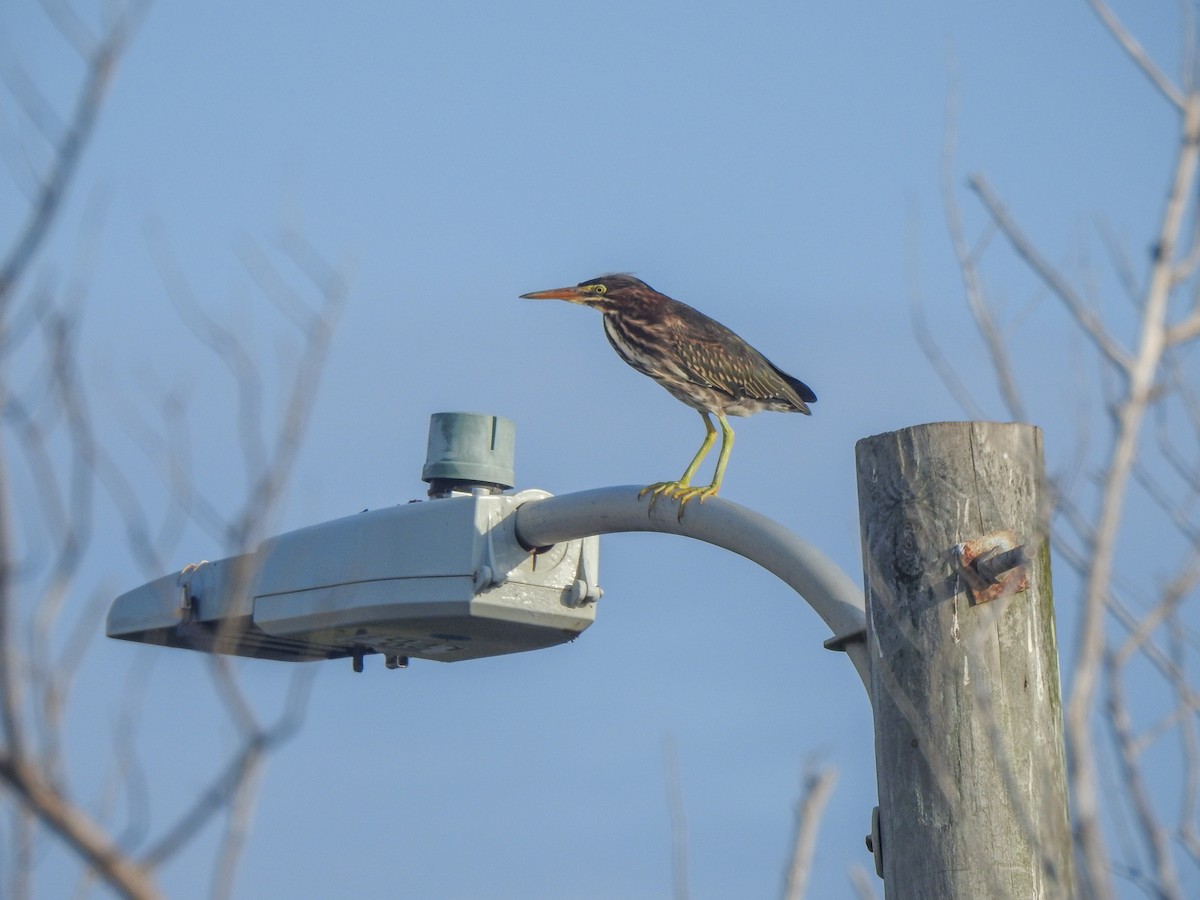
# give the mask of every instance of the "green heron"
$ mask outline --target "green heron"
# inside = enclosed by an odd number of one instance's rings
[[[620,357],[638,371],[654,379],[679,400],[700,412],[706,433],[699,450],[678,481],[659,482],[646,487],[638,496],[650,493],[653,501],[663,496],[679,499],[681,516],[685,504],[692,498],[706,499],[719,491],[735,436],[725,416],[746,416],[765,410],[810,413],[808,405],[817,399],[811,388],[784,372],[731,330],[689,306],[657,292],[642,281],[625,273],[598,277],[574,286],[523,294],[524,299],[561,299],[600,310],[607,338]],[[715,415],[721,428],[722,442],[711,484],[701,487],[691,486],[691,480],[715,441],[716,431],[709,414]]]

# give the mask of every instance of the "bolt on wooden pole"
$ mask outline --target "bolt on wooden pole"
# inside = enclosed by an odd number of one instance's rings
[[[1046,522],[1041,430],[1030,425],[976,422],[921,425],[864,439],[856,449],[880,810],[878,829],[886,898],[1063,898],[1073,896],[1072,845],[1067,806],[1060,686]]]

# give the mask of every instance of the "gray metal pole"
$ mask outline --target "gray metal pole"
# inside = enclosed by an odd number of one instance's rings
[[[688,504],[682,517],[678,517],[676,503],[660,501],[652,509],[648,498],[638,498],[639,486],[604,488],[531,501],[520,506],[515,514],[517,535],[526,546],[537,547],[597,534],[639,531],[679,534],[719,546],[752,560],[783,580],[805,599],[833,631],[834,637],[825,643],[827,647],[846,651],[869,692],[870,680],[865,641],[865,617],[862,590],[824,554],[775,521],[738,504],[718,498]]]
[[[886,898],[1063,898],[1073,896],[1072,847],[1067,805],[1060,688],[1046,527],[1041,432],[1033,426],[976,422],[923,425],[859,441],[857,458],[880,805],[880,834]]]

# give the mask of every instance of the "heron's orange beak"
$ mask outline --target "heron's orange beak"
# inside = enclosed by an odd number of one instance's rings
[[[582,304],[597,298],[595,294],[576,286],[572,286],[522,294],[519,298],[524,299],[544,300],[549,299],[560,299],[575,303]]]

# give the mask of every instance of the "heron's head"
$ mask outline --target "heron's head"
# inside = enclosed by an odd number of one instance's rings
[[[619,311],[622,305],[632,302],[645,301],[659,296],[657,292],[639,279],[627,274],[610,274],[591,279],[574,286],[521,294],[522,299],[559,299],[609,312]]]

